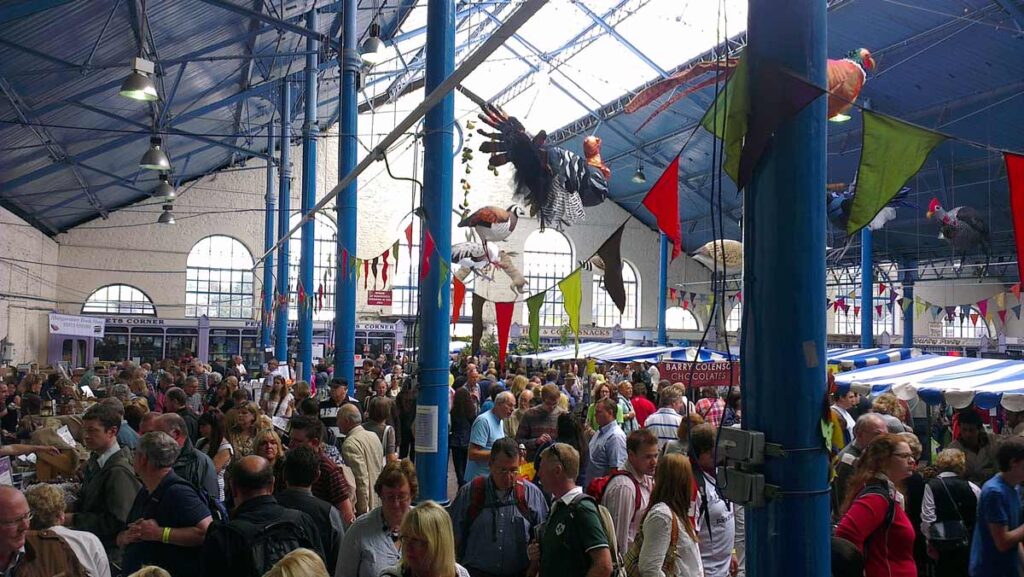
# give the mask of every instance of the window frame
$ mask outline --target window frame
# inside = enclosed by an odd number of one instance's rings
[[[157,317],[156,308],[151,297],[144,291],[135,286],[124,283],[112,283],[98,288],[89,295],[83,303],[80,313],[84,315],[95,314],[101,314],[125,316],[140,316]],[[103,301],[93,300],[100,291],[118,288],[118,299],[107,299]],[[143,298],[125,300],[121,298],[122,288],[137,292]],[[96,308],[89,310],[90,305],[97,305],[102,303],[103,310]]]
[[[252,319],[255,307],[254,293],[255,277],[252,268],[254,264],[252,253],[242,241],[232,236],[223,234],[212,234],[198,240],[191,248],[186,261],[185,318],[198,318],[205,315],[209,318],[242,319]],[[226,241],[231,250],[226,253],[231,255],[228,266],[212,266],[216,261],[217,256],[225,254],[226,247],[220,248],[214,243]],[[248,264],[248,268],[234,266],[234,259],[244,257]],[[204,259],[209,265],[193,264],[193,259]],[[196,251],[209,247],[205,254]],[[240,248],[243,252],[239,253],[235,251]],[[213,290],[215,282],[218,290]],[[221,312],[226,308],[227,314]]]

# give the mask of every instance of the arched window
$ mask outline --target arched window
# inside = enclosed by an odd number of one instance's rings
[[[627,262],[623,261],[622,266],[622,275],[626,298],[626,304],[624,312],[620,313],[617,307],[605,289],[603,283],[604,277],[596,269],[593,274],[592,291],[593,296],[592,303],[593,321],[600,327],[612,327],[617,324],[624,329],[633,329],[638,327],[640,312],[638,276],[633,266]]]
[[[410,317],[416,316],[418,310],[417,299],[419,280],[420,246],[420,219],[413,219],[412,247],[411,251],[403,230],[399,243],[399,257],[392,283],[393,296],[392,301],[392,315]],[[472,317],[472,298],[475,282],[475,275],[470,274],[466,279],[466,295],[460,311],[460,317]],[[465,228],[460,229],[453,218],[452,245],[464,241]],[[455,274],[458,270],[452,270],[451,275]]]
[[[213,318],[253,318],[253,257],[247,248],[239,241],[229,236],[213,235],[202,239],[193,246],[187,258],[185,317],[198,317],[204,315]]]
[[[524,248],[524,276],[528,283],[530,296],[546,289],[544,300],[540,310],[540,326],[559,327],[568,323],[568,317],[564,314],[563,296],[556,284],[573,271],[574,265],[573,250],[567,238],[561,233],[552,229],[532,232],[526,240]],[[523,324],[529,324],[529,309],[523,306]]]
[[[335,315],[335,255],[337,251],[337,230],[334,221],[328,217],[318,213],[314,220],[313,287],[303,287],[304,298],[313,298],[313,320],[333,320]],[[299,268],[301,256],[301,241],[302,233],[301,228],[289,240],[289,289],[290,293],[289,320],[298,320],[299,294],[298,290]],[[294,215],[289,222],[293,228],[301,220],[301,215]],[[360,278],[357,288],[361,290],[363,270],[359,270]],[[368,281],[367,288],[373,285],[372,276]],[[323,294],[322,301],[319,297],[321,289]]]
[[[736,301],[729,313],[728,317],[726,318],[725,325],[726,330],[731,333],[739,333],[741,329],[743,308],[742,302]]]
[[[81,310],[82,314],[107,314],[156,316],[156,311],[151,299],[139,289],[128,285],[116,284],[102,287],[93,292],[86,300]]]
[[[695,331],[700,330],[700,326],[699,322],[695,316],[690,310],[677,306],[666,309],[666,329],[671,330],[691,330]]]
[[[993,338],[996,334],[992,323],[982,315],[977,307],[972,306],[969,312],[962,311],[961,306],[957,308],[951,316],[941,316],[942,336],[946,338]]]

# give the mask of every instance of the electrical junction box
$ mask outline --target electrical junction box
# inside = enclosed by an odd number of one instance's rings
[[[765,506],[766,497],[764,476],[760,474],[745,472],[732,467],[719,467],[717,473],[717,487],[724,497],[732,502],[755,507]]]
[[[718,432],[717,454],[719,458],[724,456],[729,462],[747,465],[760,465],[764,463],[765,445],[764,433],[729,427],[723,427]]]

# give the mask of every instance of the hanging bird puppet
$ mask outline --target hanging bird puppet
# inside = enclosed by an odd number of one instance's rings
[[[699,248],[691,257],[696,261],[713,271],[717,270],[727,276],[741,273],[743,268],[743,245],[740,241],[728,239],[711,241]]]
[[[845,59],[837,60],[829,59],[827,63],[828,87],[829,94],[828,101],[828,115],[829,119],[848,112],[859,95],[867,78],[867,71],[875,68],[876,64],[869,50],[865,48],[859,48],[849,52]]]
[[[492,267],[498,263],[498,251],[493,247],[484,247],[481,243],[471,242],[465,242],[452,245],[452,267],[465,267],[480,276],[489,280],[494,281],[487,273]]]
[[[506,209],[494,206],[486,206],[465,217],[458,223],[458,227],[472,227],[486,249],[488,242],[501,242],[507,239],[515,230],[520,216],[525,214],[522,208],[517,204],[512,204]]]
[[[835,228],[845,233],[856,193],[856,178],[853,183],[831,183],[826,186],[826,207],[828,220]],[[917,208],[917,206],[907,201],[910,191],[910,187],[902,187],[883,209],[872,220],[867,226],[871,230],[879,230],[887,223],[896,218],[896,207]]]
[[[608,180],[612,172],[603,162],[600,155],[601,139],[593,136],[587,137],[583,144],[585,159],[572,151],[547,144],[547,135],[543,130],[535,136],[530,135],[518,119],[507,114],[497,106],[480,102],[483,113],[479,115],[480,119],[498,132],[477,131],[490,140],[481,144],[480,151],[490,154],[489,167],[498,167],[511,162],[515,168],[516,197],[522,198],[532,217],[539,214],[541,229],[551,226],[559,231],[585,219],[585,207],[600,205],[608,195]]]
[[[938,220],[940,227],[939,239],[948,240],[956,253],[960,256],[963,261],[967,254],[972,253],[980,248],[985,253],[985,266],[981,271],[982,275],[987,268],[991,254],[991,240],[987,223],[983,220],[977,210],[969,206],[959,206],[948,211],[943,208],[936,197],[930,202],[927,214],[928,219],[934,217]]]

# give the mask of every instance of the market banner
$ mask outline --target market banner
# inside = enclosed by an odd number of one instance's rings
[[[705,387],[740,386],[740,362],[736,361],[695,362],[663,361],[658,363],[658,368],[662,379],[666,379],[673,383],[681,383],[694,388]]]
[[[392,290],[367,290],[367,305],[372,306],[392,306]]]
[[[62,314],[54,313],[49,313],[49,333],[72,336],[76,336],[100,338],[104,337],[105,325],[106,319],[102,318]]]

